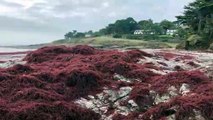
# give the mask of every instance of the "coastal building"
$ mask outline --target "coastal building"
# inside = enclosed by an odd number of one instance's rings
[[[135,30],[134,33],[134,35],[139,35],[144,34],[144,31],[142,30]]]
[[[149,30],[135,30],[134,33],[134,35],[153,35],[155,33]]]
[[[166,34],[169,35],[173,35],[178,31],[176,30],[167,30]]]
[[[85,34],[85,37],[88,38],[92,37],[92,35],[90,34]]]

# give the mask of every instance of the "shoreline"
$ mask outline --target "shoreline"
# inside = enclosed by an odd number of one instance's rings
[[[33,49],[29,50],[30,49],[18,49],[10,48],[6,48],[6,50],[2,50],[5,48],[0,47],[1,51],[0,52],[0,68],[8,68],[13,66],[17,64],[25,64],[25,61],[24,63],[23,59],[29,52],[33,51]],[[3,52],[4,51],[6,52]]]
[[[131,119],[137,118],[147,114],[145,118],[149,117],[149,111],[153,108],[160,109],[162,104],[173,110],[176,103],[173,99],[184,101],[185,98],[190,105],[191,96],[197,102],[192,105],[197,106],[203,103],[209,104],[208,94],[212,94],[212,90],[206,93],[206,88],[210,90],[212,88],[213,70],[213,53],[202,53],[190,51],[180,51],[169,49],[146,49],[136,50],[114,49],[99,49],[88,46],[80,46],[71,47],[59,46],[52,46],[36,50],[27,55],[28,52],[22,52],[4,53],[0,54],[0,76],[2,79],[1,85],[9,92],[2,95],[3,100],[9,104],[3,104],[3,107],[8,108],[8,112],[12,114],[11,106],[18,105],[22,107],[21,111],[18,107],[13,107],[20,110],[18,112],[30,117],[31,113],[40,114],[35,111],[41,107],[37,105],[45,105],[45,109],[53,111],[50,115],[55,115],[55,113],[52,109],[57,110],[56,113],[60,113],[59,116],[65,115],[59,111],[66,110],[68,114],[73,110],[69,110],[77,107],[76,113],[80,113],[82,109],[88,112],[95,114],[101,119],[109,119],[122,115]],[[30,106],[28,111],[25,107],[30,105],[29,101],[38,104],[35,106]],[[150,115],[158,115],[159,111],[152,111]],[[144,112],[137,112],[140,107],[147,111]],[[169,102],[174,104],[174,106],[167,106]],[[202,116],[202,114],[194,115],[190,117]],[[199,111],[204,108],[196,107]],[[196,99],[197,97],[202,98],[201,101]],[[131,116],[132,113],[136,114],[138,116]],[[168,115],[167,118],[172,118],[172,115]],[[179,105],[180,109],[184,105]],[[8,102],[12,99],[15,101]],[[181,112],[181,109],[176,110]],[[143,104],[140,103],[144,100]],[[113,106],[113,112],[111,110]],[[195,108],[190,108],[190,110]]]

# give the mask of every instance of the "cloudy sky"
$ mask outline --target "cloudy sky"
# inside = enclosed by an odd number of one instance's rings
[[[58,39],[63,38],[64,33],[74,29],[80,31],[97,30],[104,27],[109,23],[113,22],[118,19],[124,19],[122,18],[132,17],[137,20],[148,19],[150,18],[157,22],[166,19],[171,20],[175,20],[175,16],[181,14],[183,11],[183,6],[195,0],[0,0],[0,45],[32,44],[39,43],[49,42]]]

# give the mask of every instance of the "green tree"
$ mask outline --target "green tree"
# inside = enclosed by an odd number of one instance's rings
[[[85,37],[85,33],[79,32],[75,34],[77,35],[73,36],[76,38],[84,38]]]
[[[128,34],[133,33],[137,28],[138,30],[138,24],[137,23],[133,18],[129,17],[129,18],[121,20],[117,20],[114,25],[114,32],[117,34]]]
[[[97,33],[96,31],[95,36],[97,36],[106,35],[107,33],[107,29],[105,28],[100,29]]]
[[[113,24],[109,24],[105,29],[101,29],[100,32],[106,34],[104,35],[115,34],[128,34],[133,33],[136,29],[140,28],[138,26],[138,24],[133,18],[129,17],[130,18],[119,20],[118,20],[114,23]]]
[[[161,27],[159,23],[154,23],[152,27],[152,31],[156,34],[159,35],[163,34],[164,31],[162,27]]]
[[[192,31],[192,34],[190,35],[196,35],[201,36],[202,40],[203,38],[202,44],[198,44],[201,45],[205,48],[209,46],[212,41],[213,43],[213,0],[197,0],[193,2],[186,6],[185,6],[184,10],[185,8],[184,14],[180,16],[177,16],[178,22],[185,26],[187,26],[189,27],[189,31]]]
[[[69,39],[67,40],[74,38],[80,38],[85,37],[85,33],[79,32],[76,31],[78,30],[74,30],[71,32],[69,32],[64,35],[65,39]]]
[[[183,27],[178,27],[177,30],[176,35],[177,33],[177,36],[181,39],[187,39],[188,33],[189,31],[188,30],[181,28]]]
[[[73,38],[74,35],[73,32],[69,32],[64,35],[65,39],[69,39]]]
[[[212,32],[213,24],[213,0],[196,0],[196,1],[191,3],[187,6],[185,6],[185,10],[183,15],[181,16],[177,16],[178,21],[182,24],[185,25],[189,26],[194,32],[196,34],[201,35],[201,36],[205,34],[205,33],[209,35],[209,38],[212,38],[213,30]]]
[[[171,22],[167,20],[165,20],[160,23],[154,23],[153,20],[149,19],[150,20],[143,20],[138,22],[140,23],[138,23],[141,29],[144,30],[150,31],[150,33],[153,32],[158,35],[164,34],[165,32],[165,28],[166,30],[169,29],[174,28],[174,24]]]
[[[145,30],[151,30],[154,24],[152,20],[150,19],[148,20],[143,20],[138,22],[140,23],[138,23],[140,27],[140,29]]]
[[[86,33],[92,35],[94,33],[92,32],[94,31],[90,30]]]
[[[166,34],[167,30],[170,29],[174,29],[175,28],[175,24],[173,22],[166,20],[162,20],[164,21],[161,21],[160,25],[163,29],[164,30],[164,34]]]

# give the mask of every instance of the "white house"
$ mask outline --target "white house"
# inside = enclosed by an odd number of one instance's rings
[[[85,34],[85,37],[88,38],[92,37],[92,35],[90,34]]]
[[[134,35],[137,35],[144,34],[144,31],[142,30],[135,30],[134,33]]]
[[[169,35],[173,35],[178,31],[176,30],[167,30],[166,34]]]
[[[149,34],[153,34],[155,33],[149,30],[135,30],[134,33],[134,35],[140,35]]]

